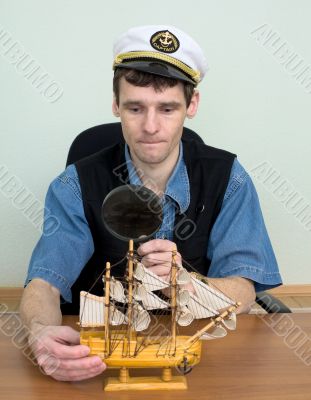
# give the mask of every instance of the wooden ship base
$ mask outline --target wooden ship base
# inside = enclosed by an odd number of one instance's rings
[[[187,382],[185,377],[181,375],[172,375],[172,368],[176,367],[182,370],[189,370],[193,366],[199,363],[201,355],[201,341],[197,340],[193,343],[189,342],[190,336],[176,336],[176,343],[173,347],[172,337],[152,337],[136,336],[134,332],[131,340],[128,340],[126,332],[121,331],[113,335],[114,341],[109,340],[110,349],[106,346],[105,335],[103,331],[87,330],[80,331],[80,343],[91,348],[90,355],[98,355],[109,368],[119,368],[120,372],[119,377],[110,377],[105,380],[104,386],[104,390],[109,391],[132,390],[162,390],[187,389]],[[129,368],[162,368],[162,375],[150,377],[129,377]]]

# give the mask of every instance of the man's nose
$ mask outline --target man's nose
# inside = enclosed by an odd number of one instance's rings
[[[144,121],[144,125],[143,127],[146,133],[152,134],[156,133],[159,129],[159,122],[155,111],[153,110],[148,110],[145,115]]]

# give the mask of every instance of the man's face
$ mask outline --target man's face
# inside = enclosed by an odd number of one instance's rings
[[[113,100],[113,113],[121,118],[122,127],[124,138],[130,149],[133,161],[150,165],[155,165],[160,164],[171,158],[172,160],[178,157],[179,143],[182,133],[184,121],[187,115],[190,118],[194,116],[197,109],[199,97],[196,91],[188,108],[187,107],[182,84],[180,83],[171,88],[166,88],[160,92],[156,92],[153,87],[139,87],[128,83],[123,76],[120,81],[119,106]]]

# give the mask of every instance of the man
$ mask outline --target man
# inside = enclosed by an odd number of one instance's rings
[[[60,227],[52,236],[41,238],[33,253],[21,306],[21,316],[31,331],[32,347],[42,369],[58,380],[80,380],[89,378],[102,372],[106,367],[98,357],[88,357],[89,348],[79,344],[79,333],[68,327],[62,327],[60,301],[65,301],[61,308],[68,312],[77,312],[79,289],[87,289],[102,270],[104,261],[116,262],[125,254],[126,245],[112,236],[104,227],[100,218],[101,203],[110,190],[126,182],[145,185],[161,196],[165,205],[164,220],[154,239],[140,245],[138,252],[146,266],[165,279],[170,274],[170,254],[175,242],[179,251],[178,262],[188,261],[213,284],[229,296],[243,304],[238,312],[246,312],[255,297],[255,291],[274,287],[281,283],[277,265],[265,227],[254,187],[248,175],[233,154],[206,146],[196,141],[181,141],[184,120],[195,116],[199,103],[199,93],[195,88],[206,72],[206,63],[202,50],[192,38],[174,27],[160,26],[146,26],[131,29],[117,40],[114,47],[114,96],[112,109],[115,116],[120,117],[125,144],[116,145],[70,165],[50,186],[45,204],[60,221]],[[191,235],[183,236],[183,230],[177,230],[185,216],[195,227]],[[53,355],[58,361],[57,367],[49,372],[48,355]]]

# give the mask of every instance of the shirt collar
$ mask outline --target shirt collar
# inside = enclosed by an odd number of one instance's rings
[[[164,194],[175,200],[179,207],[181,213],[185,212],[189,206],[190,202],[190,188],[188,175],[186,166],[184,161],[183,154],[183,146],[181,140],[180,142],[179,155],[177,163],[167,183],[165,192]],[[125,146],[125,158],[129,176],[130,184],[137,185],[142,185],[142,182],[138,175],[134,166],[131,159],[127,143]]]

